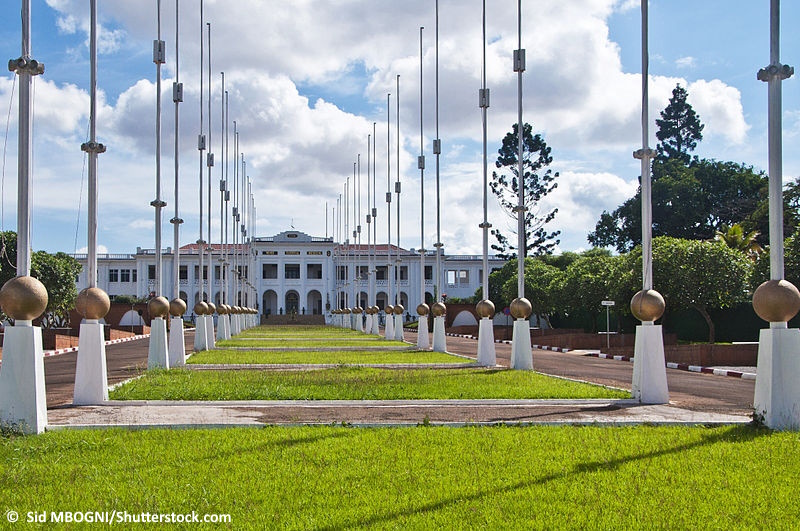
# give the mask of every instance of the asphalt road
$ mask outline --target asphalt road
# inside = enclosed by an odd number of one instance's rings
[[[694,373],[673,369],[666,369],[671,403],[682,408],[698,411],[746,415],[751,412],[754,392],[754,381],[722,376]],[[630,362],[610,360],[570,353],[560,353],[535,349],[533,353],[534,369],[545,374],[587,381],[630,390],[633,366]],[[106,346],[108,381],[112,384],[138,375],[147,367],[148,339],[142,339]],[[45,372],[48,408],[72,404],[75,367],[77,352],[45,358]],[[447,337],[448,351],[476,358],[477,340],[454,337]],[[498,364],[508,366],[511,352],[511,345],[496,344]],[[193,331],[186,331],[187,354],[193,347]],[[406,333],[408,341],[416,341],[416,333]]]

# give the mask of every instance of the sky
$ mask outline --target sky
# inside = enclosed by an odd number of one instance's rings
[[[368,137],[375,130],[378,240],[386,241],[387,142],[390,153],[390,180],[396,180],[397,74],[400,78],[401,246],[420,248],[420,85],[419,28],[423,25],[422,120],[425,173],[424,247],[431,249],[436,240],[435,189],[435,3],[431,0],[302,0],[298,1],[204,0],[204,22],[211,22],[211,146],[216,162],[212,175],[212,242],[220,241],[220,180],[227,173],[231,190],[234,173],[234,119],[254,196],[256,237],[270,236],[293,227],[318,237],[342,233],[333,212],[361,154],[362,226],[366,227]],[[523,80],[523,117],[551,146],[558,187],[535,208],[560,210],[548,230],[561,230],[559,251],[582,250],[602,211],[614,209],[635,193],[640,171],[632,152],[641,147],[641,17],[637,0],[522,1],[522,45],[528,56]],[[650,147],[655,147],[655,120],[678,82],[688,89],[690,101],[706,128],[696,155],[744,163],[767,170],[767,86],[755,74],[769,63],[769,2],[765,0],[650,0]],[[99,157],[99,251],[123,254],[154,246],[155,211],[149,204],[156,196],[156,68],[152,60],[152,42],[157,36],[157,1],[117,0],[99,3],[98,114],[97,139],[108,147]],[[86,159],[79,146],[88,139],[89,94],[88,3],[84,0],[32,0],[32,55],[47,68],[35,81],[32,245],[35,250],[85,252],[87,241]],[[482,249],[482,125],[477,93],[481,85],[481,1],[439,0],[439,123],[442,244],[448,254],[479,254]],[[179,210],[182,246],[199,238],[200,24],[200,0],[179,0],[178,78],[184,85],[184,103],[179,104]],[[489,0],[487,13],[488,159],[491,173],[501,140],[517,120],[517,78],[511,56],[517,45],[517,1]],[[162,70],[162,151],[163,247],[173,246],[175,121],[171,87],[176,75],[175,0],[161,1],[162,38],[166,43],[167,61]],[[0,119],[5,118],[0,223],[3,230],[16,230],[17,94],[13,73],[0,76]],[[800,177],[800,85],[795,76],[783,83],[784,181]],[[800,18],[799,3],[782,3],[781,62],[796,66],[800,34],[788,31]],[[0,45],[9,59],[20,56],[20,18],[10,15],[0,29]],[[228,160],[222,154],[221,74],[229,95]],[[489,222],[509,234],[514,223],[489,195]],[[208,126],[208,70],[204,61],[204,121]],[[393,240],[396,203],[392,203]]]

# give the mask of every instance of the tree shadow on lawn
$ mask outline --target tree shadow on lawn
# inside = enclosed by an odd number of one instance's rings
[[[297,446],[316,443],[324,440],[350,437],[354,435],[354,430],[320,431],[318,433],[310,435],[295,438],[291,438],[283,436],[274,440],[267,441],[263,441],[258,444],[247,448],[239,447],[225,451],[220,451],[203,456],[201,459],[206,460],[214,460],[225,459],[229,457],[242,455],[244,453],[263,452],[275,447],[289,448]],[[256,429],[268,430],[272,428],[268,426]]]
[[[393,511],[385,514],[319,528],[320,531],[331,531],[354,527],[365,527],[383,523],[388,523],[405,516],[436,512],[449,506],[472,501],[477,501],[487,496],[510,493],[514,491],[548,483],[559,480],[600,471],[617,469],[625,464],[647,459],[656,458],[722,442],[731,443],[747,442],[772,433],[769,429],[754,427],[750,425],[739,425],[723,432],[702,436],[701,440],[692,443],[679,445],[671,448],[618,458],[607,461],[595,461],[576,464],[571,471],[549,474],[539,478],[519,481],[513,484],[498,488],[485,490],[472,494],[461,493],[452,497],[423,505],[419,507]]]

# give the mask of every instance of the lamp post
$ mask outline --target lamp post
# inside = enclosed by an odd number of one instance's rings
[[[78,405],[99,404],[108,399],[105,341],[103,326],[99,321],[110,310],[110,301],[108,295],[101,289],[97,287],[97,219],[98,215],[97,166],[97,157],[107,149],[104,145],[96,142],[97,58],[97,11],[96,0],[91,0],[90,5],[90,130],[89,141],[80,147],[88,156],[88,231],[87,242],[88,246],[87,267],[88,287],[80,292],[76,301],[76,308],[86,321],[80,324],[79,347],[76,364],[74,395],[74,403]]]
[[[179,132],[179,105],[183,100],[183,85],[179,80],[179,0],[175,0],[175,80],[173,84],[174,121],[174,215],[170,222],[173,226],[173,298],[169,304],[169,312],[171,316],[168,350],[169,362],[170,367],[185,366],[185,341],[183,327],[183,316],[187,308],[187,303],[180,298],[180,225],[184,222],[179,216]]]
[[[517,298],[512,301],[510,306],[511,314],[515,319],[513,327],[511,369],[529,370],[533,368],[529,318],[532,312],[532,306],[529,300],[525,298],[524,287],[524,271],[526,252],[526,241],[525,226],[526,210],[524,194],[524,179],[523,156],[524,137],[522,95],[522,78],[525,67],[525,52],[521,44],[521,0],[518,0],[518,48],[514,51],[513,60],[514,71],[518,73],[518,125],[517,129],[518,141],[518,204],[514,210],[517,216],[517,222],[518,241],[517,245],[518,277],[518,291]]]
[[[496,366],[496,353],[494,344],[493,321],[495,307],[489,298],[488,242],[488,232],[491,225],[488,221],[488,167],[487,144],[487,113],[490,102],[490,92],[486,85],[486,2],[483,0],[482,5],[482,87],[479,91],[479,105],[482,117],[483,165],[483,221],[479,226],[482,230],[483,251],[482,272],[482,289],[483,299],[476,305],[476,312],[480,318],[477,359],[478,365],[489,366]]]
[[[755,414],[770,428],[800,430],[800,388],[796,385],[800,374],[800,330],[788,328],[787,322],[800,311],[800,294],[795,286],[784,279],[782,172],[782,81],[792,76],[794,68],[780,63],[780,0],[770,0],[770,65],[758,71],[757,78],[768,83],[769,207],[770,253],[770,280],[760,285],[753,295],[753,308],[760,317],[770,323],[770,327],[760,331],[757,374],[754,399]]]
[[[649,136],[648,93],[648,0],[643,0],[641,5],[642,25],[642,148],[634,153],[634,157],[641,160],[643,289],[635,294],[631,301],[631,309],[634,316],[643,323],[636,327],[632,389],[632,397],[642,403],[654,404],[669,403],[665,364],[662,327],[653,323],[663,315],[665,307],[663,297],[653,288],[652,271],[652,217],[651,194],[651,160],[655,155],[655,151],[648,147]]]
[[[156,65],[156,121],[155,125],[156,147],[156,198],[150,203],[155,209],[155,254],[156,258],[155,273],[155,296],[148,303],[148,311],[151,318],[151,330],[148,353],[148,368],[162,367],[169,368],[169,363],[166,324],[165,318],[169,312],[169,301],[162,294],[163,283],[162,278],[163,273],[161,232],[162,209],[166,204],[161,197],[161,66],[165,61],[165,43],[161,38],[161,1],[157,0],[157,39],[153,43],[153,61]]]
[[[47,291],[41,282],[30,276],[30,193],[32,150],[32,85],[33,77],[44,73],[44,65],[31,58],[31,34],[30,27],[31,9],[30,0],[22,0],[21,17],[22,24],[21,55],[19,59],[9,61],[9,69],[19,76],[18,176],[17,229],[17,276],[5,283],[0,291],[0,305],[5,313],[15,320],[14,326],[6,327],[3,342],[3,364],[0,373],[0,422],[16,426],[28,433],[40,433],[44,431],[47,419],[41,328],[32,326],[32,320],[43,314],[48,302]]]
[[[419,103],[420,109],[420,154],[418,158],[418,168],[420,172],[420,245],[419,253],[420,257],[420,302],[415,310],[419,316],[417,340],[417,348],[421,350],[429,348],[428,321],[428,316],[430,309],[425,300],[425,262],[424,219],[424,177],[425,163],[424,148],[423,125],[423,60],[422,33],[425,27],[419,27],[419,34],[420,68],[420,85],[419,83],[420,95]]]
[[[198,135],[199,167],[199,237],[197,241],[198,259],[199,267],[197,276],[198,288],[197,301],[192,309],[197,316],[195,325],[194,350],[199,351],[208,350],[205,314],[210,310],[205,300],[204,255],[205,242],[203,238],[203,181],[204,153],[206,149],[206,136],[204,132],[204,81],[203,77],[205,65],[204,60],[204,33],[203,0],[200,1],[200,67],[199,71],[200,89],[199,99],[200,105],[199,111],[200,131]]]
[[[445,321],[446,307],[443,301],[441,279],[442,281],[442,272],[441,263],[442,259],[441,224],[440,177],[440,165],[441,143],[439,135],[439,17],[438,0],[436,0],[435,7],[435,121],[436,137],[433,142],[433,153],[435,154],[436,170],[436,242],[434,246],[436,250],[435,275],[434,288],[436,295],[436,300],[430,309],[434,317],[433,340],[432,350],[440,352],[447,352],[445,329]]]

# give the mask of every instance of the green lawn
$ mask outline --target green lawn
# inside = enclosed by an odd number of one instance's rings
[[[23,522],[28,511],[126,511],[130,513],[230,513],[232,525],[212,527],[243,529],[566,529],[793,529],[800,520],[800,498],[795,491],[800,480],[800,436],[796,433],[774,433],[749,427],[694,428],[674,427],[564,427],[382,428],[316,427],[208,430],[62,431],[27,437],[0,437],[0,516],[5,526],[9,510],[18,512]],[[33,527],[19,524],[8,529]]]
[[[371,336],[358,331],[330,326],[310,326],[288,325],[279,325],[277,326],[260,326],[248,329],[237,335],[233,339],[237,338],[270,337],[294,337],[298,338],[307,337],[336,337],[340,338],[355,337],[369,337],[376,338],[379,336]]]
[[[187,361],[191,364],[374,364],[397,363],[469,363],[471,360],[440,352],[405,350],[395,351],[360,350],[346,351],[301,351],[283,350],[279,351],[235,350],[214,349],[195,353]]]
[[[398,341],[388,341],[376,336],[365,336],[362,338],[323,338],[311,339],[289,338],[258,338],[260,339],[223,340],[216,343],[218,348],[233,347],[260,348],[285,348],[316,347],[402,347],[412,348],[411,344]]]
[[[306,371],[258,371],[254,370],[202,371],[187,369],[149,370],[140,378],[126,383],[110,393],[110,398],[116,400],[290,400],[447,399],[509,398],[528,399],[551,398],[630,398],[629,392],[545,376],[536,372],[489,369],[443,369],[393,370],[355,367]]]

